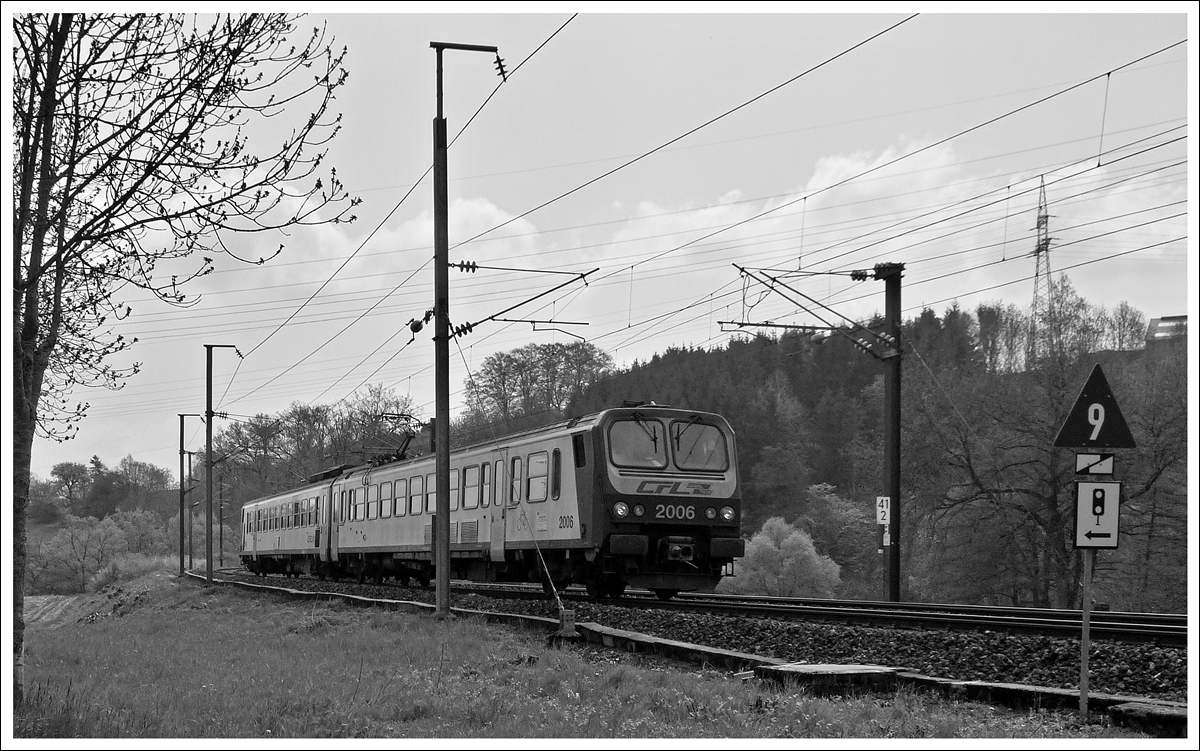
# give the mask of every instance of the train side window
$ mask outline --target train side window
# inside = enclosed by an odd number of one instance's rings
[[[460,469],[450,469],[449,481],[450,505],[450,511],[458,511],[460,504],[459,498],[460,480]]]
[[[368,494],[369,486],[365,486],[360,489],[355,489],[353,492],[355,495],[357,507],[357,514],[356,518],[361,521],[367,518]]]
[[[425,479],[426,486],[425,507],[425,512],[431,514],[436,513],[437,499],[437,492],[436,473],[429,473]]]
[[[296,501],[291,504],[292,508],[292,522],[290,526],[294,528],[299,528],[301,524],[300,519],[300,502]]]
[[[480,480],[480,507],[488,507],[491,502],[493,485],[491,467],[490,463],[484,462],[480,468],[481,475]]]
[[[376,501],[372,501],[370,491],[372,487],[368,485],[363,488],[362,492],[365,499],[365,519],[372,520],[378,518],[378,502],[377,504],[378,491],[376,491]]]
[[[549,464],[547,451],[532,453],[528,458],[528,478],[526,486],[526,497],[529,502],[544,502],[547,497],[547,483],[549,471]]]
[[[479,504],[479,467],[475,465],[464,468],[463,487],[464,485],[463,502],[463,510],[476,509]]]
[[[585,437],[585,433],[577,433],[572,436],[573,460],[576,468],[582,468],[586,466]]]
[[[392,493],[393,487],[391,482],[379,483],[377,493],[379,500],[379,514],[380,518],[390,518],[392,514]]]
[[[562,460],[561,451],[558,449],[554,449],[552,454],[551,465],[551,497],[554,501],[559,499],[561,492]]]
[[[409,484],[409,514],[414,515],[422,513],[422,501],[424,493],[423,477],[419,475],[411,478]]]
[[[523,474],[522,467],[522,459],[519,457],[513,457],[511,461],[511,471],[510,475],[511,483],[511,487],[509,499],[509,504],[514,506],[519,504],[521,499],[522,481]]]
[[[407,507],[407,481],[403,479],[395,480],[394,507],[394,516],[401,517],[406,515]]]
[[[502,460],[497,460],[494,465],[495,489],[495,495],[493,503],[496,505],[505,505],[508,498],[509,488],[509,484],[505,482],[504,465]]]
[[[345,523],[347,521],[346,514],[346,491],[340,491],[339,512],[339,518],[341,523]]]

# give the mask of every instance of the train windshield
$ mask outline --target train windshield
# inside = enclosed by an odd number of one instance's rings
[[[698,422],[698,417],[687,420],[676,420],[671,423],[671,437],[676,466],[681,469],[694,470],[725,471],[729,468],[728,455],[725,437],[716,426]]]
[[[616,420],[609,429],[609,444],[612,461],[617,466],[664,469],[667,465],[666,434],[662,423],[654,419],[648,419],[636,413],[632,419]]]

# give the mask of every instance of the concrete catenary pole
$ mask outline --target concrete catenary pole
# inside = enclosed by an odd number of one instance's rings
[[[430,47],[436,51],[436,116],[434,122],[434,235],[435,257],[434,261],[435,287],[435,371],[436,477],[436,509],[432,536],[435,568],[435,614],[440,617],[449,617],[450,549],[449,530],[450,488],[449,446],[450,442],[449,391],[448,216],[447,165],[447,136],[446,121],[443,115],[442,52],[446,49],[497,53],[497,47],[437,42],[430,42]]]

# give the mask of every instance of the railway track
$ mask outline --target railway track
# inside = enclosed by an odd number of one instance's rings
[[[778,615],[788,602],[745,602],[743,598],[691,596],[664,603],[651,594],[630,590],[624,598],[589,600],[582,591],[571,588],[561,594],[563,606],[574,611],[574,622],[588,632],[590,642],[602,632],[636,652],[669,650],[675,659],[724,664],[769,661],[904,666],[904,670],[955,681],[979,681],[1039,690],[1072,690],[1079,682],[1079,628],[1076,613],[1034,612],[1043,623],[1021,623],[1003,631],[994,622],[983,624],[979,612],[937,612],[955,606],[929,606],[929,612],[916,612],[900,627],[896,611],[889,608],[918,608],[913,604],[846,603],[839,611],[822,618],[819,610],[838,611],[829,601],[805,601],[789,615]],[[1164,701],[1187,701],[1187,647],[1164,643],[1176,636],[1131,635],[1115,629],[1110,636],[1091,639],[1090,670],[1092,691]],[[534,617],[547,629],[562,621],[558,602],[542,593],[540,585],[483,585],[453,581],[450,604],[455,609],[496,613],[501,619]],[[435,589],[322,581],[311,578],[257,577],[247,573],[221,572],[220,580],[241,581],[256,586],[327,594],[359,604],[412,601],[432,612]],[[1045,623],[1047,615],[1069,622]],[[1132,620],[1158,621],[1160,616]]]
[[[622,598],[591,599],[581,587],[572,586],[558,593],[564,604],[588,604],[739,617],[827,623],[849,626],[996,632],[1054,637],[1078,637],[1082,630],[1082,614],[1080,610],[862,601],[686,593],[664,602],[648,591],[628,590]],[[1091,639],[1185,647],[1187,643],[1187,619],[1186,615],[1095,611],[1089,617]],[[487,584],[454,581],[452,594],[475,594],[489,597],[547,602],[546,615],[552,617],[558,608],[539,585]],[[398,599],[433,599],[434,588],[396,587]],[[288,582],[310,581],[314,585],[327,583],[274,576],[265,579],[289,587]],[[229,569],[226,573],[264,582],[241,569]],[[342,582],[337,588],[358,586]]]

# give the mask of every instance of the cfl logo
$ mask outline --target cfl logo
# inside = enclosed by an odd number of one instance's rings
[[[703,496],[713,495],[713,491],[709,483],[646,480],[639,485],[635,492],[643,494],[688,496],[686,495]]]

